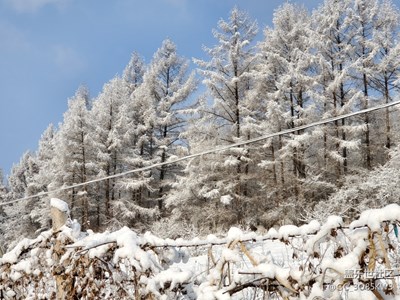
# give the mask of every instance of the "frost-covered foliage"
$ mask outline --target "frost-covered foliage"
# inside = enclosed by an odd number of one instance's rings
[[[36,197],[22,203],[16,203],[11,206],[6,206],[3,211],[5,219],[1,224],[2,237],[0,239],[6,242],[1,246],[7,249],[9,243],[13,241],[15,242],[23,238],[36,234],[36,231],[42,227],[42,221],[45,222],[46,217],[40,218],[36,213],[36,209],[41,210],[43,203],[38,203],[40,197]],[[8,179],[8,185],[9,191],[5,200],[13,199],[30,195],[34,195],[42,191],[42,187],[37,184],[36,179],[39,174],[40,166],[37,158],[34,153],[26,152],[21,159],[19,163],[13,166],[11,173]]]
[[[275,132],[304,125],[320,118],[318,113],[319,101],[315,96],[318,88],[316,79],[319,77],[313,71],[315,66],[314,39],[310,14],[303,6],[286,3],[274,12],[273,27],[267,27],[264,31],[264,39],[259,45],[261,59],[253,73],[256,83],[254,96],[265,104],[264,117],[258,129],[260,136],[266,132]],[[273,196],[275,204],[283,205],[287,202],[306,203],[312,203],[314,197],[321,198],[319,193],[309,194],[308,182],[313,182],[313,190],[318,191],[321,186],[327,187],[319,171],[312,167],[316,161],[315,144],[321,140],[320,136],[308,130],[300,130],[289,136],[280,136],[266,141],[263,147],[263,153],[258,164],[261,170],[268,174],[264,184]],[[286,215],[293,219],[294,212],[292,207],[286,207]]]
[[[214,48],[203,48],[209,56],[209,61],[194,60],[199,67],[199,72],[204,78],[203,82],[207,88],[206,95],[200,97],[195,107],[191,111],[193,117],[185,134],[190,143],[191,152],[199,152],[203,149],[216,147],[250,139],[257,133],[251,130],[256,127],[257,115],[262,104],[252,100],[249,94],[253,84],[249,74],[257,62],[256,50],[253,43],[258,30],[257,23],[250,18],[248,14],[235,7],[231,12],[227,21],[221,19],[218,25],[218,29],[212,32],[218,43]],[[252,214],[252,206],[250,202],[256,199],[259,186],[253,179],[256,170],[254,164],[256,154],[252,150],[241,148],[233,148],[219,153],[211,154],[189,162],[184,169],[184,173],[173,186],[174,190],[167,197],[167,204],[175,209],[176,219],[182,219],[189,223],[204,224],[208,227],[213,228],[235,223],[244,223],[248,216]],[[230,205],[219,201],[224,195],[231,198]],[[185,211],[188,205],[193,208],[192,212]]]
[[[7,189],[4,182],[3,170],[1,168],[0,170],[0,203],[5,202],[7,199],[7,193],[8,195]],[[5,243],[4,234],[4,230],[1,226],[0,229],[0,257],[3,253],[4,249],[4,241]],[[6,218],[7,216],[2,206],[0,206],[0,223],[4,223],[7,221]]]
[[[244,232],[233,226],[223,238],[210,235],[203,239],[196,238],[191,240],[175,239],[162,239],[148,232],[141,235],[125,227],[117,231],[100,233],[81,232],[79,223],[69,220],[60,230],[43,232],[35,239],[25,239],[0,258],[0,294],[3,299],[45,299],[59,297],[66,299],[206,299],[263,299],[271,297],[275,299],[350,299],[364,298],[394,299],[400,295],[398,288],[399,280],[393,270],[399,268],[398,226],[400,219],[400,205],[391,204],[383,208],[364,211],[360,217],[346,226],[340,216],[329,216],[323,224],[314,220],[302,226],[286,225],[276,229],[272,228],[265,233]],[[65,202],[58,200],[58,204],[65,206]]]
[[[54,154],[53,160],[54,164],[52,171],[54,177],[48,189],[56,189],[68,185],[85,182],[96,172],[95,158],[94,156],[93,141],[90,134],[94,128],[89,115],[91,104],[88,90],[82,86],[77,89],[75,94],[68,102],[68,109],[64,114],[64,118],[63,122],[59,127],[58,133],[55,137]],[[59,192],[57,196],[70,200],[70,204],[72,216],[81,219],[83,226],[89,225],[89,199],[94,195],[92,188],[85,186],[80,188]]]
[[[370,172],[366,172],[353,176],[349,176],[341,189],[326,201],[318,204],[311,215],[322,220],[328,215],[333,214],[340,214],[351,218],[359,215],[361,211],[370,208],[378,208],[391,203],[397,203],[400,195],[400,148],[398,146],[390,152],[390,159],[386,164]]]
[[[140,105],[146,129],[141,139],[146,139],[142,149],[142,155],[147,158],[150,163],[164,163],[172,156],[177,155],[183,141],[180,135],[185,127],[186,121],[184,110],[187,105],[187,101],[196,88],[197,84],[193,72],[189,73],[189,64],[187,60],[177,54],[177,47],[170,39],[166,39],[154,55],[153,59],[143,78],[143,83],[138,89],[134,95]],[[150,188],[153,200],[157,201],[158,208],[162,211],[164,204],[164,199],[170,187],[171,182],[175,181],[175,174],[180,171],[176,167],[163,165],[159,168],[152,170],[151,174],[152,180]]]

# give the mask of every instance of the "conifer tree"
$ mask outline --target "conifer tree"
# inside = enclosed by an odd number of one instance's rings
[[[249,96],[252,85],[250,74],[256,63],[255,48],[252,42],[258,31],[257,23],[249,18],[248,14],[235,7],[230,13],[228,21],[220,20],[218,24],[218,29],[212,32],[218,43],[214,48],[203,47],[205,51],[210,57],[209,61],[195,60],[199,67],[199,71],[207,88],[206,95],[200,98],[193,112],[194,116],[189,130],[185,135],[189,138],[191,151],[199,152],[205,148],[212,148],[246,140],[252,137],[251,129],[255,126],[255,121],[260,105]],[[255,166],[252,161],[252,154],[249,150],[242,148],[233,148],[222,153],[207,155],[188,164],[184,175],[177,184],[177,190],[172,193],[178,198],[175,204],[169,199],[169,204],[178,206],[189,205],[197,206],[199,210],[192,216],[183,216],[191,218],[193,222],[208,219],[210,227],[223,226],[236,223],[243,223],[249,214],[252,206],[249,199],[257,193],[257,185],[250,178],[255,170],[250,171],[250,165]],[[222,211],[229,212],[222,215]]]
[[[390,0],[384,0],[379,3],[378,12],[375,22],[373,24],[373,31],[370,43],[374,44],[374,56],[373,63],[370,70],[370,77],[369,83],[374,91],[378,92],[379,98],[383,98],[383,103],[390,103],[400,90],[400,83],[397,78],[400,78],[400,52],[399,35],[400,15],[399,11]],[[387,150],[385,151],[375,150],[376,156],[382,153],[386,154],[381,162],[387,159],[388,150],[392,147],[395,134],[392,127],[396,124],[395,120],[398,115],[395,110],[388,108],[383,112],[375,114],[381,117],[377,121],[376,127],[378,132],[372,139],[383,142]]]
[[[352,41],[350,16],[351,4],[348,0],[327,1],[313,13],[315,40],[315,49],[317,57],[321,96],[320,98],[321,112],[324,118],[336,116],[350,112],[355,107],[360,96],[360,92],[355,88],[352,74],[355,70],[355,66],[350,58],[354,56],[354,49],[351,45]],[[359,166],[358,151],[351,151],[359,148],[359,133],[364,127],[355,125],[353,120],[343,119],[334,122],[333,126],[329,124],[323,127],[324,163],[327,177],[338,185],[342,184],[343,175],[347,175],[351,161],[353,170]]]
[[[312,26],[311,17],[305,7],[295,4],[285,3],[274,12],[273,27],[267,27],[264,32],[264,38],[259,45],[259,53],[260,59],[253,74],[256,84],[254,94],[264,105],[263,113],[265,117],[261,122],[258,130],[264,134],[272,133],[294,128],[311,123],[321,118],[321,110],[323,99],[318,81],[320,76],[316,64],[318,60],[315,49],[317,45],[315,40],[316,36]],[[269,213],[262,218],[266,224],[271,225],[278,221],[285,222],[279,215],[284,215],[290,223],[296,222],[298,216],[299,202],[303,208],[312,206],[322,199],[327,198],[334,188],[331,183],[324,178],[325,173],[324,166],[320,164],[319,158],[320,154],[319,149],[323,147],[319,130],[297,130],[292,134],[283,135],[267,140],[263,147],[263,155],[259,164],[261,169],[263,188],[269,192],[264,198],[268,204]]]
[[[123,147],[123,128],[121,128],[121,108],[123,103],[129,99],[129,93],[127,87],[121,78],[116,77],[108,83],[104,85],[103,90],[94,102],[91,112],[94,130],[90,134],[91,138],[94,142],[93,146],[94,150],[94,154],[97,159],[96,164],[100,171],[98,174],[99,177],[108,177],[120,172],[123,168]],[[102,187],[100,192],[99,199],[104,199],[105,213],[106,218],[109,219],[113,217],[112,206],[113,201],[120,196],[118,196],[120,192],[116,184],[116,179],[108,179],[101,183]],[[98,212],[100,209],[98,202]]]
[[[178,55],[176,46],[171,40],[166,39],[154,55],[152,62],[144,75],[142,84],[134,96],[136,107],[141,107],[140,111],[143,112],[144,128],[144,134],[141,138],[140,142],[143,146],[142,156],[150,162],[154,163],[165,162],[173,155],[175,155],[180,143],[180,135],[185,125],[186,120],[183,114],[185,103],[196,88],[196,83],[193,71],[188,75],[188,61],[182,57]],[[152,181],[152,189],[154,192],[149,191],[157,201],[159,209],[162,209],[165,196],[174,177],[171,166],[163,166],[151,172]]]
[[[5,236],[6,244],[19,240],[25,237],[31,237],[35,235],[37,230],[41,227],[34,214],[31,216],[32,209],[35,208],[38,200],[36,196],[35,198],[19,202],[12,204],[12,207],[8,208],[7,223],[8,230],[5,230]],[[31,152],[28,151],[24,153],[19,162],[12,167],[8,180],[9,189],[8,198],[13,200],[22,198],[36,194],[39,191],[36,189],[35,178],[39,171],[39,166],[37,162],[37,157]],[[12,227],[12,231],[8,229]]]
[[[54,189],[88,181],[95,172],[96,165],[94,162],[96,159],[93,153],[93,143],[89,134],[93,130],[89,114],[89,110],[91,106],[88,90],[84,87],[80,87],[72,98],[68,102],[68,109],[65,113],[63,123],[60,124],[58,133],[55,140],[55,152],[54,161],[56,173],[52,186]],[[89,217],[89,205],[93,192],[88,185],[68,190],[57,195],[60,198],[68,201],[71,209],[71,216],[77,218],[81,218],[82,225],[86,227],[90,226]]]

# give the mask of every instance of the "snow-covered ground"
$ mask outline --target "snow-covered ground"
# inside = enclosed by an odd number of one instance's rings
[[[269,296],[273,299],[367,299],[395,299],[399,296],[398,283],[399,252],[397,224],[400,220],[400,206],[392,204],[384,208],[366,211],[347,227],[339,216],[330,216],[324,224],[314,221],[300,227],[288,225],[262,233],[256,232],[244,232],[234,227],[223,237],[210,236],[188,240],[162,239],[150,233],[140,235],[125,227],[117,231],[100,233],[81,232],[78,222],[69,220],[57,234],[50,230],[31,240],[25,239],[0,259],[0,292],[3,299],[45,299],[56,293],[57,282],[62,282],[62,289],[68,297],[75,296],[82,299],[131,299],[149,296],[158,299],[264,299]],[[60,200],[51,200],[52,206],[68,213],[68,207]]]

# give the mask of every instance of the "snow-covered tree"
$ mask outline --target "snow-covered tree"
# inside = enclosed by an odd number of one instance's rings
[[[326,0],[313,14],[315,38],[315,48],[318,64],[317,69],[319,74],[320,92],[321,113],[324,118],[332,117],[350,112],[357,104],[362,92],[355,88],[354,81],[355,64],[351,58],[355,53],[352,45],[351,24],[351,4],[349,0],[340,0],[330,1]],[[325,176],[340,185],[342,181],[342,176],[347,174],[349,170],[359,167],[359,151],[355,151],[359,146],[359,133],[364,127],[354,123],[354,120],[343,119],[332,124],[328,124],[322,128],[323,142],[323,163],[326,170]]]
[[[143,77],[145,70],[145,66],[143,58],[137,52],[133,52],[131,56],[131,58],[124,70],[123,73],[122,79],[129,85],[131,94],[143,81]]]
[[[38,172],[34,174],[30,185],[35,194],[42,192],[47,192],[49,187],[54,179],[55,167],[53,159],[55,156],[55,149],[54,141],[56,133],[54,126],[51,123],[43,133],[39,142],[39,146],[36,155],[36,163],[38,168]],[[39,227],[38,230],[42,230],[48,228],[50,223],[50,217],[48,213],[49,207],[49,197],[40,197],[40,196],[29,201],[33,203],[29,205],[30,217],[35,224]]]
[[[367,109],[374,100],[371,89],[371,81],[374,75],[373,70],[375,55],[379,50],[377,44],[372,42],[372,40],[380,14],[379,9],[378,0],[367,1],[361,0],[356,1],[351,1],[352,6],[350,5],[351,11],[348,13],[350,25],[347,35],[351,37],[352,54],[352,58],[354,66],[354,80],[357,87],[362,93],[359,97],[360,101],[359,105],[361,109]],[[365,114],[362,121],[365,128],[364,129],[362,135],[363,164],[367,169],[371,169],[372,165],[372,144],[370,120],[372,114]]]
[[[123,140],[124,128],[121,128],[120,118],[122,104],[129,99],[129,91],[121,78],[116,77],[108,83],[104,85],[103,90],[93,103],[93,108],[91,112],[94,128],[90,134],[94,142],[93,146],[95,153],[97,167],[101,170],[98,175],[100,177],[107,177],[120,172],[123,168]],[[116,186],[116,179],[108,179],[101,183],[102,188],[98,199],[104,199],[105,211],[106,218],[109,219],[113,216],[112,209],[112,203],[118,196],[119,192]],[[100,211],[99,203],[97,203],[98,207],[97,211]]]
[[[54,168],[52,164],[53,157],[55,156],[55,140],[56,130],[53,124],[50,124],[47,128],[42,135],[40,141],[39,139],[39,144],[37,154],[37,158],[39,166],[39,172],[36,178],[36,182],[43,186],[43,190],[47,190],[47,186],[52,182],[53,176],[52,171]]]
[[[264,40],[260,45],[262,60],[256,73],[259,84],[258,95],[267,105],[267,117],[263,128],[270,131],[278,131],[284,129],[297,127],[310,122],[315,119],[316,104],[313,98],[315,75],[313,64],[311,19],[306,9],[298,5],[287,3],[275,11],[273,20],[274,28],[266,28]],[[297,200],[304,197],[300,181],[307,178],[307,173],[311,171],[311,162],[306,159],[311,146],[315,141],[315,137],[304,131],[298,131],[288,138],[268,142],[271,149],[272,165],[274,169],[274,178],[276,182],[276,159],[285,164],[281,174],[287,186],[294,191],[288,191],[287,197],[291,194],[295,196]],[[280,188],[285,190],[285,185]]]
[[[3,171],[0,167],[0,203],[5,201],[7,192],[7,189],[4,180],[5,180]]]
[[[28,200],[20,201],[4,208],[7,215],[6,225],[8,228],[3,235],[7,245],[22,238],[34,235],[37,229],[40,229],[40,225],[35,218],[31,218],[30,212],[35,208],[39,198],[37,197]],[[37,162],[37,157],[29,151],[24,153],[19,162],[12,167],[8,180],[9,191],[8,196],[9,200],[13,200],[22,198],[33,195],[39,192],[37,189],[34,178],[39,173],[39,166]]]
[[[166,39],[154,55],[152,61],[143,78],[143,83],[134,95],[135,105],[143,114],[144,126],[143,130],[144,134],[139,142],[142,146],[142,156],[153,163],[160,162],[166,162],[172,155],[176,155],[177,148],[181,145],[180,134],[186,122],[183,112],[186,103],[193,92],[196,88],[196,81],[193,73],[188,74],[188,61],[182,57],[178,55],[176,46],[171,40]],[[164,165],[156,170],[152,171],[151,176],[153,179],[152,188],[154,192],[149,191],[157,200],[159,209],[163,209],[163,203],[165,195],[170,185],[170,181],[174,179],[173,167]]]
[[[8,191],[5,185],[4,181],[5,179],[3,173],[3,171],[0,167],[0,205],[3,201],[4,203],[7,199],[7,195]],[[1,218],[5,216],[4,208],[1,205],[0,207],[0,218]]]
[[[74,184],[86,182],[94,172],[96,167],[92,141],[89,133],[93,130],[89,113],[89,109],[91,105],[88,90],[84,87],[79,87],[75,94],[68,102],[68,109],[65,113],[63,123],[60,124],[58,133],[55,139],[55,147],[54,166],[56,173],[53,181],[50,187],[54,189]],[[68,200],[70,204],[72,217],[81,217],[83,226],[89,226],[89,204],[93,191],[90,190],[92,187],[86,185],[81,187],[68,190],[58,194],[61,198]]]
[[[0,206],[0,257],[2,256],[4,251],[5,251],[5,244],[6,242],[4,237],[5,233],[8,229],[7,227],[8,219],[3,206]],[[3,171],[0,167],[0,205],[6,201],[7,199],[7,194],[8,192],[4,182],[4,178]]]
[[[14,165],[9,176],[8,181],[10,190],[10,194],[11,198],[15,199],[36,194],[38,191],[35,182],[34,177],[39,173],[39,168],[37,160],[37,156],[33,153],[27,150],[21,158],[19,163]]]
[[[140,84],[141,80],[142,67],[138,63],[137,56],[134,56],[125,70],[123,79],[117,76],[104,86],[103,90],[94,102],[91,113],[94,129],[92,133],[94,144],[96,160],[96,165],[100,170],[97,176],[102,177],[108,177],[122,172],[128,169],[133,169],[143,165],[143,159],[140,155],[140,147],[137,143],[138,135],[138,128],[140,119],[135,109],[133,93]],[[145,216],[152,216],[155,212],[140,206],[141,203],[135,203],[135,194],[148,184],[149,178],[128,177],[107,179],[99,185],[96,212],[98,226],[106,221],[111,226],[120,226],[128,224],[132,226],[136,225],[139,220],[144,221]]]
[[[121,105],[118,124],[123,129],[121,137],[121,151],[122,164],[124,168],[130,170],[142,167],[150,163],[150,158],[144,154],[148,139],[145,111],[150,107],[145,105],[138,90],[143,82],[143,78],[146,68],[143,59],[138,53],[134,52],[129,62],[124,71],[122,78],[122,86],[128,94],[124,94],[127,96]],[[147,226],[158,214],[158,210],[148,203],[148,195],[151,190],[151,176],[150,172],[143,172],[139,174],[132,174],[118,179],[117,186],[120,191],[118,199],[113,200],[113,224],[118,226],[125,225],[133,226],[139,230]]]
[[[339,0],[335,1],[326,1],[314,14],[315,44],[316,56],[319,56],[318,63],[319,81],[321,85],[321,90],[324,116],[328,117],[360,109],[364,109],[382,102],[382,96],[389,100],[385,95],[396,79],[396,73],[394,65],[387,64],[386,55],[392,54],[391,62],[395,61],[395,48],[396,26],[398,26],[397,13],[390,1],[372,1]],[[390,121],[388,108],[384,117],[382,113],[366,114],[361,117],[338,121],[333,126],[324,126],[324,158],[328,173],[335,174],[339,185],[343,174],[356,171],[363,167],[370,169],[375,165],[385,161],[385,149],[381,148],[382,143],[390,145]],[[381,140],[386,136],[386,141]]]
[[[370,44],[373,43],[375,47],[373,64],[371,66],[369,83],[374,90],[378,92],[380,97],[384,97],[382,102],[387,103],[392,101],[395,96],[399,94],[400,90],[400,83],[397,78],[400,78],[400,49],[399,38],[400,14],[398,8],[389,0],[385,0],[379,3],[378,12],[374,25]],[[385,139],[384,144],[388,150],[392,147],[396,130],[393,130],[394,121],[398,116],[396,112],[389,108],[380,114],[381,119],[378,119],[378,133],[374,138],[379,141],[383,136]],[[376,151],[375,155],[378,156],[380,152],[388,153],[385,151]]]
[[[120,119],[121,125],[124,128],[123,143],[124,152],[123,163],[126,168],[131,170],[145,166],[148,162],[149,158],[145,156],[144,150],[148,140],[147,136],[146,119],[144,113],[147,108],[137,90],[143,82],[143,78],[146,68],[143,58],[138,53],[134,52],[130,61],[124,71],[122,78],[128,86],[129,97],[122,104]],[[126,222],[132,225],[135,223],[146,223],[144,217],[147,205],[146,201],[151,179],[149,172],[139,174],[135,174],[119,179],[119,187],[124,190],[125,196],[115,202],[115,211],[117,220]]]
[[[230,13],[228,21],[220,20],[217,29],[212,32],[218,43],[214,48],[203,47],[209,57],[208,61],[195,59],[195,63],[199,66],[199,73],[204,77],[203,82],[207,88],[206,95],[200,97],[195,109],[191,110],[193,114],[191,125],[185,134],[190,142],[190,150],[193,152],[246,140],[258,134],[252,131],[256,125],[261,105],[248,95],[253,85],[250,74],[256,63],[255,47],[252,43],[258,31],[257,23],[250,18],[247,13],[235,7]],[[202,158],[194,160],[188,164],[183,175],[179,180],[174,191],[168,198],[169,205],[180,207],[175,212],[181,211],[183,218],[198,224],[202,222],[208,227],[224,226],[235,223],[243,223],[253,206],[250,198],[257,195],[257,185],[252,177],[256,167],[254,163],[256,152],[240,147],[215,154],[210,154]],[[185,213],[183,208],[191,205],[193,211]]]

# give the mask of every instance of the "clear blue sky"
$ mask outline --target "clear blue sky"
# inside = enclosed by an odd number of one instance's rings
[[[264,27],[271,24],[273,11],[286,1],[270,0],[153,0],[146,1],[132,0],[0,0],[0,167],[8,175],[13,164],[18,162],[24,152],[28,150],[36,151],[41,134],[51,122],[56,125],[61,121],[67,106],[67,99],[73,95],[80,84],[88,85],[92,97],[97,95],[105,83],[117,74],[121,74],[133,51],[139,52],[148,63],[165,38],[171,38],[177,45],[179,54],[191,59],[204,57],[201,45],[212,46],[217,43],[212,36],[211,29],[216,28],[219,18],[227,19],[229,12],[235,5],[247,11],[253,19],[257,19],[260,27],[260,36]],[[302,3],[310,8],[316,7],[323,0],[299,0],[294,2]]]

